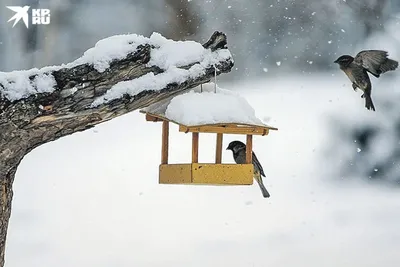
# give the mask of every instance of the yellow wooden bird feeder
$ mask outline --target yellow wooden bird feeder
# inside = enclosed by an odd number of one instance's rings
[[[217,185],[249,185],[253,184],[252,143],[253,135],[265,136],[268,135],[270,130],[279,130],[276,128],[260,123],[256,124],[240,123],[225,123],[221,122],[209,124],[193,125],[187,125],[179,121],[168,118],[165,113],[169,102],[167,104],[153,105],[148,108],[139,111],[145,114],[146,121],[155,122],[162,122],[162,136],[161,163],[159,167],[159,184],[194,184]],[[191,163],[185,164],[170,164],[168,160],[169,150],[169,128],[170,122],[179,125],[179,132],[188,133],[192,133],[192,158]],[[223,134],[235,134],[246,135],[246,164],[222,164],[222,156]],[[198,163],[199,139],[199,133],[212,133],[216,134],[216,140],[215,163]]]

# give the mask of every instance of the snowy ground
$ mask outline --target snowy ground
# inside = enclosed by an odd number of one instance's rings
[[[271,199],[263,199],[257,185],[245,187],[167,186],[158,184],[158,166],[160,159],[161,124],[145,122],[143,114],[136,112],[119,118],[82,133],[78,133],[35,149],[22,162],[15,181],[15,194],[7,244],[7,266],[13,267],[28,266],[32,267],[55,266],[61,267],[114,266],[236,266],[313,267],[400,266],[400,194],[387,188],[373,187],[360,183],[339,182],[328,176],[331,167],[322,156],[325,145],[330,140],[326,116],[331,113],[357,119],[376,119],[378,115],[366,110],[359,93],[354,93],[343,73],[336,76],[283,77],[234,86],[253,105],[259,118],[271,118],[267,123],[279,128],[278,132],[272,131],[268,137],[255,137],[254,149],[266,172],[266,185],[271,195]],[[190,159],[190,136],[179,133],[175,126],[171,131],[171,161],[187,163]],[[215,136],[202,135],[200,141],[200,160],[204,162],[213,160]],[[222,159],[226,162],[233,163],[232,154],[225,150]],[[225,146],[238,136],[227,136],[224,141]],[[379,112],[379,101],[376,106]]]

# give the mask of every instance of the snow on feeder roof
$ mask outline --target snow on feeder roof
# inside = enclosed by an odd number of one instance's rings
[[[214,92],[215,88],[213,83],[203,85],[201,90],[200,86],[189,92],[154,104],[141,110],[141,112],[149,115],[148,120],[165,120],[173,122],[188,130],[203,126],[208,126],[231,127],[236,129],[232,132],[226,131],[228,133],[249,134],[253,130],[253,134],[259,134],[263,135],[268,134],[268,130],[276,130],[278,129],[263,123],[260,119],[256,117],[254,109],[250,105],[244,98],[234,92],[217,87],[216,92]]]

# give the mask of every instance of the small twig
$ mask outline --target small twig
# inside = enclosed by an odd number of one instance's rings
[[[214,88],[216,94],[217,92],[217,69],[214,64]]]

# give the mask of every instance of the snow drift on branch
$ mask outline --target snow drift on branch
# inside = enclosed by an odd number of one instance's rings
[[[205,49],[201,44],[191,41],[174,41],[166,39],[159,34],[152,34],[148,42],[156,48],[152,50],[149,66],[157,66],[165,71],[157,75],[149,73],[139,78],[133,80],[121,82],[115,85],[102,96],[98,98],[93,102],[93,107],[121,97],[125,94],[133,96],[145,90],[159,90],[165,88],[168,84],[177,83],[181,83],[189,79],[194,79],[205,73],[206,69],[222,61],[232,60],[230,52],[226,49],[218,50],[211,52],[211,50]],[[188,69],[182,69],[180,67],[189,65],[194,64]]]
[[[56,84],[52,72],[64,68],[72,68],[79,65],[88,64],[92,66],[99,72],[104,72],[109,68],[112,61],[124,59],[127,55],[136,51],[138,46],[147,44],[152,47],[151,56],[148,66],[156,66],[165,71],[157,75],[150,73],[133,80],[121,82],[115,85],[102,96],[94,100],[93,107],[121,97],[122,95],[127,94],[133,96],[145,90],[159,90],[165,88],[168,84],[175,83],[181,83],[190,78],[195,78],[203,74],[205,69],[220,62],[229,60],[233,61],[229,50],[225,49],[217,50],[212,53],[210,49],[205,49],[201,44],[193,41],[175,41],[167,39],[157,33],[153,33],[149,38],[134,34],[120,35],[114,36],[101,40],[92,48],[86,51],[83,56],[70,63],[61,65],[23,71],[17,71],[6,73],[0,71],[0,99],[5,98],[11,101],[14,101],[29,97],[31,95],[45,92],[50,93],[54,91]],[[179,69],[183,66],[192,66],[188,69]],[[35,79],[30,78],[35,75],[37,75]]]

